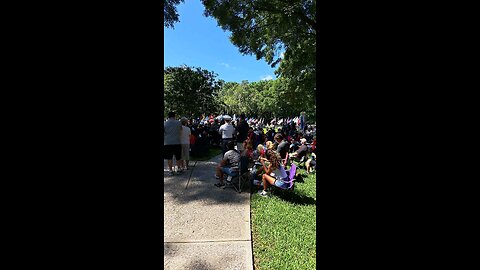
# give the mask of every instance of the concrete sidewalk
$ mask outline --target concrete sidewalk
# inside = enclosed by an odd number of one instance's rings
[[[190,169],[181,175],[166,176],[168,166],[164,160],[164,269],[226,270],[230,269],[243,270],[253,270],[250,222],[250,194],[247,186],[242,193],[238,193],[232,188],[221,189],[214,186],[217,181],[214,177],[215,167],[221,159],[220,155],[208,161],[190,162]]]

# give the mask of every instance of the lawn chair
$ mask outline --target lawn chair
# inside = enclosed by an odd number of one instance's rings
[[[279,188],[285,190],[289,190],[293,191],[294,189],[294,184],[296,173],[297,167],[293,162],[289,171],[287,171],[288,176],[288,180],[285,181],[285,183],[289,183],[289,186],[286,188],[281,188],[273,185],[270,187],[274,187]],[[273,192],[273,189],[272,190]]]
[[[233,177],[231,177],[231,185],[227,185],[227,186],[231,186],[240,194],[245,184],[249,181],[250,177],[250,171],[248,168],[249,161],[247,156],[241,156],[240,159],[240,170],[238,175]],[[230,176],[229,178],[228,176],[227,181],[228,183]]]

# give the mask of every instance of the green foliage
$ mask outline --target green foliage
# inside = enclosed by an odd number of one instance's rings
[[[313,94],[306,94],[297,86],[291,84],[289,79],[279,78],[275,80],[262,81],[249,83],[245,81],[241,83],[225,83],[219,93],[218,99],[222,106],[222,110],[228,113],[236,113],[243,112],[249,115],[258,115],[266,118],[297,116],[300,112],[305,111],[314,118],[315,114],[315,100]]]
[[[255,269],[316,269],[316,179],[315,174],[310,174],[308,177],[304,178],[304,182],[296,182],[294,191],[274,193],[275,195],[270,194],[269,197],[262,197],[255,193],[251,199],[253,250]],[[305,176],[303,169],[299,172]]]
[[[215,73],[199,68],[193,68],[186,66],[181,67],[167,67],[164,71],[164,113],[166,114],[170,111],[175,111],[178,115],[191,116],[198,116],[204,113],[213,112],[217,112],[219,107],[217,101],[218,92],[224,81],[217,81]]]
[[[174,23],[179,22],[179,17],[177,12],[176,7],[179,3],[183,2],[185,0],[164,0],[164,26],[167,27],[174,28]]]
[[[231,42],[238,47],[241,53],[256,55],[257,59],[263,58],[273,67],[280,63],[279,67],[275,73],[281,77],[290,79],[291,88],[297,88],[302,94],[315,96],[316,78],[316,0],[258,0],[254,1],[248,0],[202,0],[205,7],[205,15],[214,17],[222,28],[231,32]],[[284,52],[283,57],[280,55]]]
[[[167,67],[164,71],[164,96],[165,100],[164,113],[172,110],[183,116],[198,116],[204,113],[213,113],[217,114],[226,113],[230,115],[244,113],[250,116],[256,116],[269,118],[298,116],[304,110],[307,114],[307,119],[315,119],[315,98],[312,92],[307,92],[289,79],[281,77],[277,79],[254,82],[242,81],[241,83],[216,80],[216,74],[206,70],[183,66],[181,67]]]

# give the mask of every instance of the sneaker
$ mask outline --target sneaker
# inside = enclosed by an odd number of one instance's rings
[[[217,183],[213,185],[217,186],[215,187],[224,188],[225,186],[225,184],[223,183]]]
[[[167,175],[169,176],[173,176],[174,174],[174,172],[172,171],[168,171]]]
[[[264,190],[260,191],[259,190],[259,195],[263,197],[266,197],[268,193]]]
[[[220,177],[216,175],[214,175],[216,179],[220,179]]]

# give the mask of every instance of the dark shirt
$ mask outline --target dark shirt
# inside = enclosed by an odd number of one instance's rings
[[[238,124],[237,128],[236,128],[239,133],[237,139],[238,142],[244,142],[247,137],[248,133],[249,127],[248,123],[246,121],[243,120]]]
[[[302,145],[301,145],[299,149],[296,151],[297,155],[298,160],[299,159],[306,155],[308,152],[308,146],[304,144]]]
[[[267,134],[267,140],[272,141],[274,140],[274,137],[275,133],[274,132],[270,130]]]
[[[280,155],[283,160],[285,158],[287,153],[288,153],[289,147],[289,143],[286,141],[284,140],[278,145],[277,150],[277,151]]]

